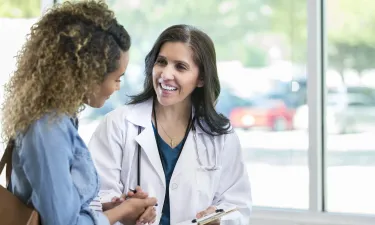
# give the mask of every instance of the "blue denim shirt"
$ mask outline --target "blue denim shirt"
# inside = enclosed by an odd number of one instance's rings
[[[47,225],[89,225],[93,224],[102,225],[108,225],[109,221],[103,213],[91,210],[89,206],[90,202],[97,196],[99,188],[99,179],[97,174],[89,152],[85,144],[78,134],[76,125],[70,117],[61,115],[58,119],[45,116],[31,125],[25,133],[16,137],[16,146],[13,152],[13,168],[9,190],[17,196],[22,201],[26,204],[31,205],[38,211],[41,217],[42,224]]]

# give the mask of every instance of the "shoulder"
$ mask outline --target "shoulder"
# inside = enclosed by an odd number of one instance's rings
[[[237,134],[233,128],[231,128],[229,132],[229,133],[223,135],[225,143],[226,144],[233,144],[233,146],[237,146],[240,145],[240,141],[238,136]]]
[[[29,136],[29,135],[33,136],[37,135],[50,136],[56,134],[66,134],[74,132],[74,131],[77,132],[72,121],[70,117],[66,115],[59,115],[47,114],[42,117],[31,124],[24,134],[25,136]]]
[[[221,151],[231,151],[239,149],[241,149],[240,141],[238,136],[234,129],[231,127],[228,131],[228,133],[217,135],[209,135],[219,147],[220,149],[217,150]]]
[[[108,123],[115,123],[126,124],[129,122],[133,124],[140,125],[144,125],[144,122],[147,117],[151,118],[152,106],[152,100],[149,100],[144,102],[136,104],[129,104],[121,106],[110,112],[105,116],[104,120]]]
[[[20,149],[20,153],[28,155],[34,155],[35,157],[38,155],[45,155],[50,153],[48,152],[55,152],[59,149],[69,149],[73,151],[71,147],[69,147],[73,145],[73,140],[78,133],[70,117],[66,115],[57,115],[47,114],[40,118],[30,125],[26,132],[18,134],[16,140],[16,144]]]
[[[135,105],[124,105],[119,107],[118,107],[105,115],[106,120],[107,119],[114,120],[120,120],[124,119],[126,120],[130,114],[130,113],[134,111]]]
[[[215,135],[205,132],[205,130],[210,130],[210,128],[209,126],[204,119],[200,119],[199,123],[201,124],[202,128],[200,126],[198,129],[207,136],[208,136],[212,139],[222,142],[224,144],[227,140],[231,141],[233,139],[238,139],[238,137],[235,131],[231,125],[229,125],[228,132],[223,134],[219,134]]]
[[[114,126],[120,128],[126,126],[126,125],[129,120],[130,115],[133,114],[134,108],[134,106],[132,105],[123,105],[106,114],[101,122],[101,125],[105,125],[107,127],[112,127]]]

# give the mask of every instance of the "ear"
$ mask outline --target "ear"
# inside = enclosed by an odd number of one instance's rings
[[[198,87],[203,87],[204,85],[204,80],[200,78],[198,81],[197,86]]]

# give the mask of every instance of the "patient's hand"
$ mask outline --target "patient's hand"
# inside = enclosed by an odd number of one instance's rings
[[[144,199],[148,197],[148,193],[144,192],[139,186],[137,186],[135,192],[135,194],[133,191],[129,191],[129,192],[118,197],[113,197],[111,201],[112,202],[104,203],[102,205],[103,211],[105,211],[113,208],[119,205],[128,198],[135,198]]]

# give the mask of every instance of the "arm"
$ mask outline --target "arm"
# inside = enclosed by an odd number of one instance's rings
[[[222,174],[221,174],[219,186],[215,195],[213,205],[217,206],[217,208],[226,208],[232,206],[236,206],[241,214],[243,219],[246,224],[248,223],[251,212],[252,204],[252,200],[250,184],[246,166],[243,159],[242,154],[242,149],[238,137],[234,131],[227,135],[224,146],[222,150],[221,156],[222,164]]]
[[[74,132],[65,119],[51,122],[46,119],[41,119],[42,122],[38,121],[30,127],[23,140],[23,147],[20,153],[20,157],[22,168],[32,188],[31,199],[32,204],[39,213],[43,224],[63,225],[68,224],[76,225],[109,224],[107,217],[104,214],[95,212],[86,208],[82,208],[82,205],[79,194],[73,182],[70,172],[70,161],[73,157],[73,146],[72,137]]]
[[[93,134],[89,143],[89,150],[91,154],[100,179],[101,186],[99,196],[102,197],[108,198],[107,201],[114,197],[118,197],[122,194],[123,190],[123,185],[120,178],[121,172],[122,156],[123,152],[122,145],[122,133],[121,129],[117,126],[115,121],[110,117],[114,115],[110,113],[102,120]],[[107,208],[105,204],[103,204],[103,209],[106,210]]]

